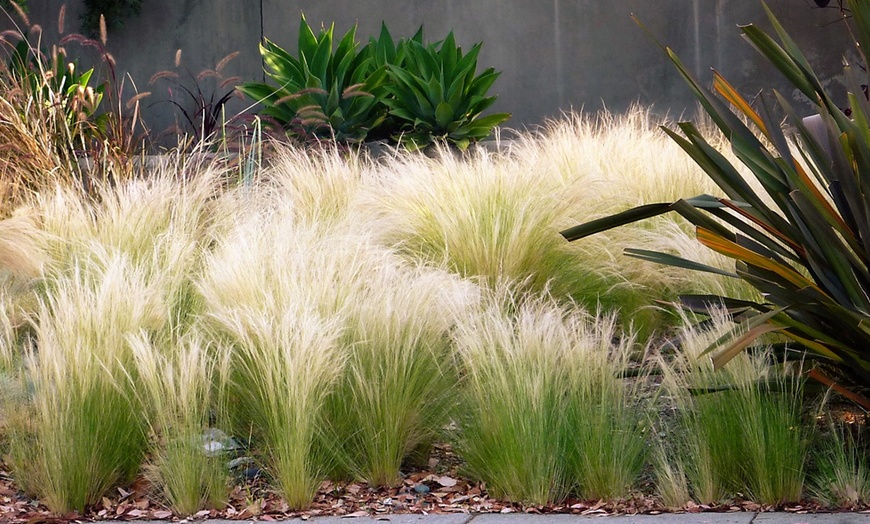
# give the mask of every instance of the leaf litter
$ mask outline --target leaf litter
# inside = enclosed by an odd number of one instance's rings
[[[748,501],[731,501],[718,505],[702,505],[691,503],[682,508],[666,508],[653,494],[652,482],[645,482],[640,490],[627,499],[612,501],[590,501],[570,498],[559,503],[543,506],[530,506],[490,497],[484,483],[472,481],[460,475],[461,464],[449,445],[436,445],[427,469],[407,472],[395,487],[371,486],[363,482],[345,482],[323,481],[310,507],[303,511],[291,511],[285,501],[259,476],[231,488],[227,507],[220,509],[206,509],[189,516],[175,515],[143,475],[130,486],[117,488],[103,497],[101,501],[81,514],[54,515],[43,504],[20,491],[4,464],[0,463],[0,524],[69,524],[80,521],[191,520],[213,519],[275,521],[297,518],[308,521],[311,517],[328,516],[348,518],[404,514],[440,515],[458,513],[503,513],[598,515],[720,512],[752,512],[778,510],[796,513],[808,513],[823,510],[815,503],[805,503],[775,508]]]

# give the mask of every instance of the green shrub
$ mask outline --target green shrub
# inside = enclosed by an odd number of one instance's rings
[[[760,503],[775,505],[800,500],[803,493],[808,434],[803,420],[802,383],[791,366],[771,367],[771,348],[758,347],[753,355],[743,354],[736,357],[728,367],[716,372],[709,360],[701,356],[706,347],[730,330],[730,320],[725,312],[715,311],[707,326],[691,326],[685,316],[686,325],[679,334],[680,352],[672,361],[660,360],[664,390],[677,409],[666,445],[667,464],[660,465],[660,492],[680,492],[679,485],[685,481],[698,502],[704,504],[717,503],[741,493]]]

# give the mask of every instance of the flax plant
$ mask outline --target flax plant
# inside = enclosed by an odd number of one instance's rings
[[[228,493],[228,475],[224,457],[207,453],[203,445],[203,435],[209,427],[214,405],[212,398],[212,383],[215,376],[215,355],[210,355],[201,335],[193,332],[181,340],[176,347],[160,348],[143,333],[132,336],[129,341],[135,359],[139,399],[144,408],[144,415],[150,429],[152,445],[151,458],[152,462],[151,477],[175,512],[183,516],[190,515],[204,508],[219,508],[225,505]]]

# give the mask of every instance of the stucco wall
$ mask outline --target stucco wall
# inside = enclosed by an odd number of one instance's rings
[[[515,117],[507,124],[513,128],[536,124],[569,108],[592,110],[605,106],[618,112],[636,101],[676,114],[695,106],[690,94],[658,47],[629,17],[633,12],[657,39],[677,52],[690,69],[707,81],[714,66],[749,96],[763,87],[778,87],[791,97],[792,91],[757,57],[757,53],[741,38],[737,24],[756,22],[768,28],[760,0],[467,0],[145,0],[142,14],[120,30],[110,32],[108,46],[122,72],[128,72],[139,91],[152,91],[145,116],[155,130],[171,122],[171,107],[164,103],[150,104],[166,98],[167,83],[148,86],[148,79],[157,71],[172,68],[176,50],[183,49],[183,64],[195,73],[212,66],[230,52],[241,51],[225,72],[247,79],[263,78],[257,46],[262,34],[293,51],[301,11],[312,24],[333,23],[341,35],[355,22],[359,23],[358,35],[362,40],[377,32],[383,19],[395,36],[409,36],[422,24],[428,37],[439,40],[452,28],[461,45],[484,41],[479,65],[492,66],[503,72],[492,91],[500,96],[494,110],[511,112]],[[812,8],[807,0],[768,0],[768,4],[797,40],[821,75],[838,90],[843,50],[848,48],[848,33],[835,10]],[[48,44],[56,38],[60,0],[31,0],[31,22],[42,24]],[[66,24],[67,32],[76,31],[82,2],[69,0]],[[231,109],[239,110],[246,105],[238,101]]]

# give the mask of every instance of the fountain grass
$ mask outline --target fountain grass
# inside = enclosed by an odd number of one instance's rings
[[[77,511],[97,502],[115,485],[131,481],[144,458],[146,437],[135,394],[128,379],[132,364],[132,355],[126,340],[128,335],[144,330],[151,332],[161,329],[165,320],[165,309],[157,291],[147,283],[144,274],[123,257],[108,255],[99,267],[74,268],[70,274],[54,277],[51,294],[42,300],[34,328],[38,350],[32,350],[27,357],[27,380],[32,383],[32,397],[19,408],[30,416],[16,419],[23,424],[12,430],[10,453],[16,477],[26,489],[38,495],[52,511],[61,514]]]
[[[620,333],[614,315],[599,315],[573,327],[575,344],[565,361],[571,382],[563,413],[567,433],[568,447],[567,459],[569,478],[575,483],[571,491],[581,498],[589,500],[611,500],[623,497],[633,489],[647,459],[646,429],[646,410],[640,388],[645,381],[645,371],[630,379],[621,378],[624,371],[629,369],[630,356],[637,352],[636,341],[631,333]]]
[[[634,384],[617,376],[651,333],[688,320],[668,316],[652,303],[688,292],[753,297],[738,282],[716,276],[701,278],[621,255],[626,247],[662,250],[727,269],[730,262],[700,247],[680,218],[666,217],[575,243],[564,242],[559,230],[642,202],[661,201],[713,191],[682,152],[654,129],[655,119],[640,109],[623,117],[573,115],[538,132],[523,134],[502,152],[437,153],[432,157],[398,153],[378,159],[326,148],[314,153],[280,146],[268,167],[240,187],[228,187],[219,165],[164,164],[149,178],[129,178],[112,185],[94,184],[91,196],[53,179],[0,224],[3,311],[12,312],[0,328],[0,360],[11,388],[4,403],[15,478],[60,511],[94,502],[97,493],[129,478],[150,442],[159,485],[179,514],[220,502],[223,477],[188,444],[214,406],[237,435],[251,436],[265,470],[293,508],[305,508],[326,476],[352,477],[378,484],[396,484],[403,462],[441,436],[453,413],[458,447],[473,477],[486,481],[491,494],[539,505],[569,496],[616,498],[628,493],[646,456],[644,409]],[[662,368],[677,406],[672,445],[661,450],[659,488],[675,506],[687,491],[701,503],[720,500],[739,490],[770,502],[792,500],[803,471],[796,434],[799,385],[743,356],[715,375],[695,357],[714,335],[686,329],[687,353]],[[77,444],[75,453],[61,454],[62,441],[126,442],[109,450]],[[684,388],[708,383],[733,389],[688,397]],[[203,390],[208,375],[217,391]],[[757,386],[759,377],[775,386]]]
[[[819,443],[814,455],[814,468],[810,477],[810,492],[815,500],[828,507],[853,509],[867,503],[870,498],[870,468],[867,463],[865,446],[861,426],[845,423],[835,424],[829,420],[827,431]]]
[[[549,125],[536,133],[525,133],[499,153],[481,149],[460,157],[448,151],[437,151],[432,158],[397,154],[381,165],[377,184],[365,186],[360,202],[376,216],[373,224],[385,244],[395,246],[409,258],[447,267],[463,277],[479,279],[492,290],[511,282],[517,293],[548,293],[567,303],[576,302],[590,310],[619,311],[624,329],[631,323],[642,339],[671,319],[652,306],[656,300],[674,300],[679,293],[707,293],[733,287],[745,295],[749,290],[719,275],[705,275],[703,279],[686,277],[686,272],[622,255],[626,248],[654,249],[689,256],[714,266],[731,268],[731,260],[694,246],[694,231],[679,217],[664,217],[596,235],[580,242],[566,243],[557,233],[565,228],[623,210],[641,202],[669,201],[715,190],[701,171],[688,160],[682,150],[654,127],[659,122],[643,110],[635,109],[623,118],[604,113],[597,119],[575,115]]]
[[[326,319],[300,304],[286,304],[283,315],[276,317],[262,310],[225,309],[219,305],[213,306],[210,315],[227,339],[225,359],[229,362],[226,391],[227,399],[221,403],[228,406],[235,423],[236,434],[252,435],[255,447],[263,452],[266,471],[289,506],[294,509],[308,508],[317,489],[329,470],[328,455],[317,445],[324,423],[324,407],[326,400],[342,369],[341,355],[336,347],[340,331],[338,323]]]
[[[213,339],[225,352],[225,398],[220,402],[229,408],[236,434],[253,436],[255,443],[264,453],[266,469],[291,508],[303,508],[309,506],[320,483],[333,468],[329,451],[323,446],[327,399],[343,372],[345,356],[340,349],[348,297],[358,296],[358,289],[364,287],[373,258],[366,259],[363,253],[380,253],[345,241],[345,237],[321,237],[319,229],[295,224],[290,207],[279,202],[270,212],[248,212],[206,258],[205,270],[198,286],[206,305],[206,325]]]

